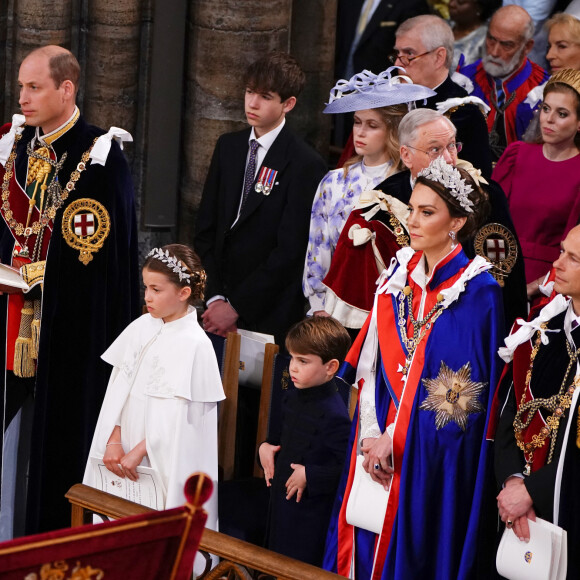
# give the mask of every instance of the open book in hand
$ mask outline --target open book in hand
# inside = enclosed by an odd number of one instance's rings
[[[138,466],[136,469],[139,477],[135,483],[126,477],[124,478],[119,477],[106,468],[102,460],[95,457],[90,457],[91,465],[94,470],[94,487],[100,490],[156,510],[163,510],[165,507],[165,492],[163,484],[157,471],[149,467]]]
[[[29,286],[24,280],[19,270],[5,264],[0,264],[0,292],[7,293],[15,293],[21,291],[25,292],[29,290]]]

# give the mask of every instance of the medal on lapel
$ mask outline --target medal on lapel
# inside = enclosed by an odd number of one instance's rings
[[[276,178],[278,171],[273,169],[268,168],[264,166],[261,170],[258,180],[255,186],[255,191],[259,193],[263,193],[265,196],[269,195],[273,187],[275,178]]]

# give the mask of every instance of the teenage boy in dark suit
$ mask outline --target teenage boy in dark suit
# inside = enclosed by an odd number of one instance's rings
[[[250,127],[241,131],[222,135],[217,142],[204,188],[196,226],[195,247],[201,258],[208,277],[206,293],[208,310],[202,315],[205,330],[222,335],[240,328],[274,334],[278,343],[283,345],[283,338],[288,328],[304,316],[304,299],[301,287],[301,279],[308,236],[311,205],[316,188],[327,169],[322,158],[286,127],[285,117],[294,107],[305,81],[305,76],[295,59],[287,53],[272,52],[250,65],[245,75],[245,114]]]

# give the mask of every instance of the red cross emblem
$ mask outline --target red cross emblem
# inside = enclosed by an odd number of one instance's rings
[[[94,218],[94,214],[90,213],[79,213],[74,216],[73,221],[74,231],[76,235],[83,237],[89,236],[95,234]]]
[[[486,241],[486,253],[489,258],[492,262],[497,262],[505,260],[506,254],[505,242],[503,239],[495,238],[488,238]]]

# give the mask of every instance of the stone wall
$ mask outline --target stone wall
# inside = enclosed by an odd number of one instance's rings
[[[307,74],[307,86],[289,120],[290,124],[325,155],[328,146],[329,120],[320,113],[332,83],[336,0],[189,0],[185,44],[184,95],[176,95],[175,102],[182,112],[180,191],[168,193],[177,195],[179,209],[175,227],[158,231],[140,226],[140,241],[144,250],[154,244],[177,240],[191,242],[204,179],[216,139],[222,133],[244,127],[242,71],[253,60],[271,49],[289,50],[296,56]],[[147,118],[152,112],[148,110],[150,84],[148,75],[152,49],[152,25],[156,9],[169,10],[172,4],[159,0],[0,0],[0,44],[6,48],[0,60],[0,82],[4,89],[0,99],[3,121],[9,121],[12,114],[19,112],[17,80],[19,64],[26,53],[40,45],[54,43],[70,48],[80,60],[82,73],[78,102],[88,121],[106,128],[112,125],[123,127],[134,135],[134,143],[125,149],[132,168],[139,203],[144,189],[143,164],[147,157]]]

